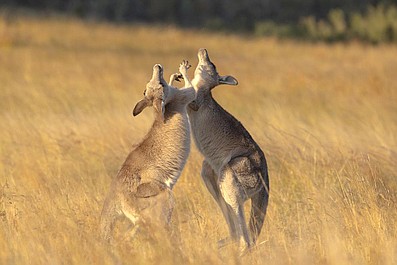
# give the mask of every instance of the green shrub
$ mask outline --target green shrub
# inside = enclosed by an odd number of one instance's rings
[[[345,16],[345,13],[340,9],[332,9],[328,14],[328,20],[332,29],[331,38],[335,40],[344,39],[346,38],[347,28]]]
[[[353,13],[350,20],[350,30],[352,37],[362,40],[368,41],[372,43],[391,42],[397,42],[397,8],[393,6],[387,7],[383,5],[379,5],[375,7],[369,7],[367,11],[364,15],[357,13]]]
[[[388,39],[393,42],[397,42],[397,8],[396,6],[392,6],[386,10],[386,19],[388,24],[387,33],[387,35],[386,33]]]
[[[317,39],[318,32],[317,27],[317,23],[315,18],[313,17],[315,16],[307,16],[309,17],[305,17],[300,20],[299,25],[303,33],[302,36],[313,40]]]
[[[361,14],[357,13],[353,13],[351,16],[350,21],[350,31],[352,36],[356,38],[361,38],[366,39],[366,32],[367,24],[365,19]]]
[[[218,18],[212,18],[214,19],[209,19],[205,22],[205,26],[203,26],[207,29],[217,31],[224,30],[225,28],[224,22],[220,19]]]
[[[372,6],[363,14],[355,12],[347,16],[342,9],[334,9],[329,12],[326,20],[321,20],[317,21],[313,16],[305,17],[301,19],[299,25],[303,33],[303,37],[313,40],[333,41],[355,39],[373,43],[392,42],[397,42],[397,8],[394,6],[387,7],[382,4],[375,7]]]
[[[255,36],[269,36],[286,37],[290,37],[298,34],[296,30],[293,26],[284,24],[278,24],[272,21],[263,21],[255,23],[254,32]]]
[[[273,36],[278,34],[277,29],[277,25],[275,22],[271,21],[264,21],[256,23],[254,31],[255,35],[260,36]]]
[[[333,33],[331,25],[326,21],[322,20],[320,20],[317,24],[317,34],[319,39],[328,41],[333,39]]]
[[[368,9],[367,20],[367,31],[368,31],[367,35],[369,39],[369,41],[376,43],[378,43],[386,40],[386,35],[387,21],[385,15],[384,7],[383,6],[379,6],[377,7],[371,7]]]

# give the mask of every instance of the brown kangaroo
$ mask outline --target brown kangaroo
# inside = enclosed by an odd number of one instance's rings
[[[196,68],[193,80],[189,80],[187,74],[188,66],[180,68],[186,87],[193,85],[197,95],[195,101],[189,104],[188,115],[194,140],[199,150],[205,158],[202,165],[201,175],[206,186],[220,207],[228,225],[231,237],[219,241],[220,247],[231,241],[239,241],[240,249],[242,253],[255,243],[262,228],[268,204],[269,190],[269,180],[266,159],[261,149],[241,123],[218,104],[211,94],[212,89],[221,84],[238,85],[237,80],[231,76],[220,76],[210,59],[206,49],[199,49],[198,54],[199,61]],[[251,211],[249,224],[251,240],[249,236],[243,210],[243,203],[251,198]]]

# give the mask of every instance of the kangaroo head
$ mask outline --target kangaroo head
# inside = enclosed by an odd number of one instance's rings
[[[201,48],[198,52],[198,57],[199,61],[194,74],[194,78],[192,81],[193,85],[197,88],[207,90],[209,91],[215,87],[221,84],[233,85],[237,85],[238,81],[233,77],[228,75],[224,76],[219,75],[216,69],[216,67],[211,61],[208,54],[207,49]]]
[[[169,89],[168,85],[163,77],[163,68],[160,64],[156,64],[153,68],[153,72],[151,80],[147,83],[146,88],[144,92],[144,98],[138,102],[134,108],[133,115],[135,116],[141,113],[145,108],[149,106],[153,106],[157,114],[160,115],[163,120],[164,118],[165,106]]]

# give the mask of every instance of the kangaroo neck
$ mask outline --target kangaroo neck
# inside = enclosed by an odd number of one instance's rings
[[[193,112],[199,112],[206,109],[213,109],[220,108],[220,106],[212,96],[212,93],[210,92],[208,93],[198,93],[196,100],[189,104],[187,109],[188,109],[189,114],[193,114]]]

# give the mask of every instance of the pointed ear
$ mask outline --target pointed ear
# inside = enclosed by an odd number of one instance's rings
[[[233,85],[237,85],[238,83],[237,79],[233,78],[235,77],[229,76],[220,76],[219,79],[219,83],[222,84]]]
[[[162,121],[164,121],[165,105],[163,100],[160,100],[158,99],[154,101],[153,105],[155,109],[159,116],[160,114],[161,116]]]
[[[149,106],[150,105],[150,101],[145,98],[143,99],[136,104],[133,111],[133,116],[135,116],[139,114],[143,111],[143,109]]]

